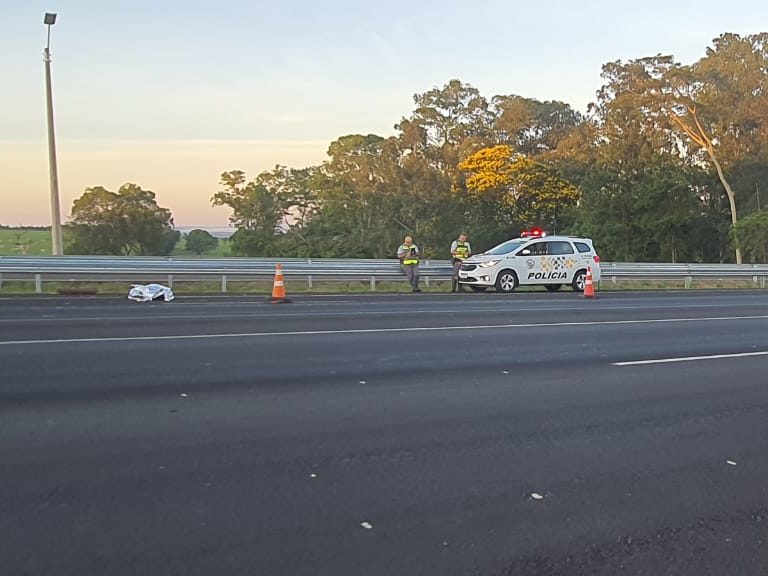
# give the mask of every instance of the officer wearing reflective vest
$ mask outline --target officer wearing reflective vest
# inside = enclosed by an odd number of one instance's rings
[[[398,249],[397,255],[400,260],[403,269],[414,292],[422,292],[419,288],[419,272],[418,268],[419,260],[419,248],[414,244],[411,236],[406,236],[403,243]]]
[[[457,240],[453,241],[451,248],[451,254],[453,266],[452,292],[461,291],[463,293],[464,289],[459,282],[459,271],[463,261],[471,256],[471,248],[469,243],[467,240],[467,234],[462,231]]]

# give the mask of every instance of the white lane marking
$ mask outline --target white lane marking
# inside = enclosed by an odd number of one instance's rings
[[[268,312],[235,314],[235,313],[204,315],[196,314],[117,316],[57,316],[33,318],[0,318],[0,324],[13,324],[59,322],[104,322],[138,320],[142,321],[157,320],[182,320],[210,318],[220,319],[231,318],[273,318],[294,317],[373,316],[416,314],[464,314],[485,313],[508,314],[519,312],[565,312],[590,310],[595,311],[624,311],[674,309],[701,309],[724,308],[720,305],[648,306],[613,306],[593,307],[586,304],[581,306],[561,307],[519,307],[503,309],[497,308],[477,308],[417,309],[317,312],[312,311],[275,313]],[[746,307],[755,308],[754,304],[740,304],[732,307]]]
[[[762,356],[768,355],[768,351],[761,351],[759,352],[739,353],[684,357],[669,358],[648,360],[623,362],[613,363],[614,366],[632,366],[688,362],[747,357]]]
[[[264,337],[329,335],[430,332],[509,329],[526,328],[571,327],[656,324],[673,323],[729,321],[750,320],[768,320],[768,315],[757,315],[755,316],[665,319],[570,322],[481,325],[383,328],[269,332],[170,335],[160,336],[141,336],[89,338],[55,339],[0,341],[0,346],[77,343],[124,342],[237,338],[253,338]]]

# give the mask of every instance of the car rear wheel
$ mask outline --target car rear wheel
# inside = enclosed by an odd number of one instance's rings
[[[575,275],[572,283],[572,287],[574,291],[579,292],[583,292],[585,288],[586,280],[586,271],[580,269]]]
[[[555,292],[561,289],[563,285],[559,284],[552,284],[548,285],[545,285],[546,290],[550,292]]]
[[[487,287],[485,286],[470,286],[470,289],[474,292],[485,292],[487,289]]]
[[[518,286],[518,279],[515,272],[511,270],[506,269],[499,272],[495,285],[497,292],[509,293],[513,292]]]

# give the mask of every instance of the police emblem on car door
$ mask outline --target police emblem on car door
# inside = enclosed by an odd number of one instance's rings
[[[548,242],[537,242],[527,246],[523,253],[525,265],[525,269],[519,279],[521,284],[527,284],[539,282],[543,274],[543,268],[548,250],[547,246]]]

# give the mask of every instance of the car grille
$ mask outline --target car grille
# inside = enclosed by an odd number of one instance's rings
[[[463,271],[469,272],[473,271],[477,269],[477,265],[473,264],[462,264],[461,269]]]

